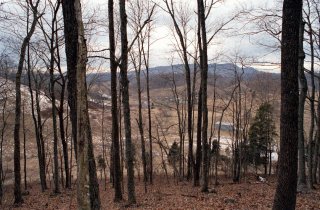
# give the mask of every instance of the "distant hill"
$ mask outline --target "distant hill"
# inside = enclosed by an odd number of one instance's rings
[[[222,84],[229,83],[233,81],[235,74],[236,70],[239,76],[243,72],[242,78],[246,81],[253,80],[257,77],[267,74],[275,79],[280,79],[280,73],[267,73],[263,72],[251,67],[246,67],[242,68],[231,63],[227,63],[221,64],[213,63],[208,65],[208,74],[209,84],[213,82],[214,73],[217,80],[217,86],[223,87]],[[150,79],[150,88],[169,88],[172,84],[172,77],[174,72],[175,81],[177,86],[185,84],[184,65],[182,64],[177,64],[172,66],[161,66],[153,67],[149,69]],[[87,74],[87,79],[88,83],[94,83],[98,85],[101,83],[106,83],[110,82],[111,78],[110,72],[105,72],[101,73],[91,73]],[[130,86],[134,88],[136,84],[135,73],[134,71],[129,71],[128,75],[130,82]],[[49,74],[45,72],[41,74],[44,84],[49,82]],[[8,78],[13,81],[15,80],[15,71],[13,70],[8,74]],[[22,84],[27,85],[27,76],[24,71],[24,73],[22,76]],[[144,75],[145,71],[143,71],[141,77],[141,85],[145,87],[145,79]],[[194,74],[194,64],[190,65],[191,74]],[[3,76],[0,71],[0,77]],[[200,72],[197,72],[199,78]],[[48,84],[43,85],[47,86]]]
[[[235,65],[231,63],[219,64],[214,63],[208,65],[209,69],[208,70],[209,75],[213,75],[215,71],[217,76],[223,77],[227,78],[234,77],[234,74],[235,70],[240,73],[242,70],[240,67]],[[174,71],[175,75],[183,74],[184,72],[184,65],[182,64],[175,64],[177,65],[169,66],[159,66],[150,68],[149,71],[150,77],[158,76],[163,75],[171,75]],[[108,72],[104,72],[106,73],[91,73],[87,75],[87,79],[90,81],[94,80],[97,82],[101,82],[110,81],[111,77],[110,73]],[[250,77],[256,74],[260,74],[258,73],[261,72],[254,68],[250,67],[246,67],[243,69],[244,73],[244,77]],[[133,71],[129,71],[128,74],[129,78],[134,79],[135,77],[135,72]],[[194,67],[194,65],[190,65],[191,73],[193,73]]]

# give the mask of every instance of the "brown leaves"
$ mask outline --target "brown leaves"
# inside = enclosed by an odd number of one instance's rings
[[[219,210],[238,209],[272,209],[273,199],[275,191],[275,179],[271,177],[269,184],[252,182],[237,184],[230,183],[230,179],[226,179],[221,178],[221,184],[214,188],[215,193],[201,193],[199,187],[193,187],[191,183],[187,182],[180,182],[177,184],[172,178],[168,184],[164,176],[156,176],[152,186],[148,186],[148,191],[145,195],[144,191],[143,182],[136,180],[136,185],[137,205],[126,207],[126,201],[116,204],[113,201],[114,192],[110,185],[107,186],[107,191],[101,190],[101,197],[102,209],[179,209],[183,210],[190,209],[215,209]],[[29,190],[30,194],[24,197],[24,204],[17,209],[44,209],[48,210],[52,209],[77,209],[75,190],[62,192],[60,195],[52,196],[50,189],[46,192],[42,193],[38,184],[34,184],[33,188]],[[320,209],[320,191],[318,189],[306,194],[297,194],[297,209],[307,210],[310,209]],[[0,209],[9,209],[12,203],[6,202]],[[125,197],[128,192],[124,192]],[[12,196],[12,191],[9,195]],[[6,199],[9,201],[13,199]]]

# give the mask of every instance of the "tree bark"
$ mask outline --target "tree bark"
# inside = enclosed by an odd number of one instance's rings
[[[126,1],[124,0],[119,0],[120,18],[120,22],[121,44],[121,60],[120,69],[121,81],[122,95],[122,99],[124,118],[125,135],[126,141],[126,151],[127,171],[127,175],[128,201],[130,205],[136,203],[135,193],[134,174],[134,154],[132,141],[131,136],[131,121],[130,114],[129,91],[129,83],[127,75],[128,65],[128,51],[127,28]]]
[[[70,118],[72,130],[73,147],[74,149],[75,157],[77,160],[77,115],[76,108],[77,90],[75,84],[77,84],[76,76],[77,58],[78,47],[77,43],[78,35],[78,27],[76,19],[74,6],[75,0],[69,0],[67,1],[62,1],[63,12],[64,22],[64,27],[65,47],[67,62],[67,77],[68,81],[67,85],[68,97],[68,102],[70,109]]]
[[[89,118],[87,98],[86,70],[87,56],[87,51],[86,40],[84,36],[84,28],[82,20],[81,5],[80,0],[74,0],[72,1],[63,1],[63,10],[65,26],[65,36],[68,71],[69,78],[75,74],[76,78],[74,76],[68,84],[69,87],[73,86],[71,91],[69,88],[68,90],[68,95],[71,96],[73,90],[77,90],[76,97],[73,94],[70,102],[70,96],[69,98],[70,114],[72,115],[71,110],[74,109],[73,105],[76,104],[76,109],[72,112],[76,111],[76,115],[70,118],[72,122],[76,118],[76,129],[77,139],[76,137],[77,147],[77,191],[78,209],[100,209],[100,204],[99,187],[97,178],[95,160],[93,151],[92,136]],[[69,55],[74,55],[77,57],[72,57]]]
[[[111,98],[112,106],[111,110],[112,116],[112,150],[111,167],[113,172],[112,175],[114,186],[113,184],[115,190],[114,201],[118,202],[122,199],[121,184],[121,177],[120,154],[119,131],[118,115],[117,92],[117,66],[115,54],[115,43],[114,20],[114,4],[113,0],[108,0],[108,6],[109,28],[110,61],[111,81]]]
[[[202,118],[202,100],[201,87],[198,94],[198,107],[197,126],[197,139],[196,154],[196,158],[194,166],[194,181],[193,185],[195,186],[199,186],[200,184],[200,177],[201,159],[202,155],[201,148],[201,136]]]
[[[275,194],[273,208],[274,210],[291,209],[295,209],[296,203],[297,171],[298,136],[298,115],[299,103],[298,77],[299,43],[299,29],[302,7],[302,0],[284,0],[283,6],[282,27],[281,58],[281,105],[280,128],[280,144],[279,169],[276,192]]]
[[[27,64],[28,64],[27,69],[28,81],[29,91],[31,99],[31,112],[34,124],[35,133],[36,137],[37,151],[38,158],[39,174],[42,192],[43,192],[47,189],[46,176],[46,166],[44,144],[42,132],[42,126],[41,111],[39,103],[39,86],[38,81],[36,77],[33,77],[35,85],[35,89],[36,97],[35,95],[36,103],[36,110],[37,114],[36,116],[34,105],[35,107],[34,100],[34,92],[32,88],[31,75],[31,65],[29,56],[29,52],[28,51],[28,55]]]
[[[299,131],[298,138],[298,184],[297,189],[298,191],[302,191],[306,190],[307,186],[306,178],[305,165],[305,155],[304,140],[305,142],[304,135],[304,117],[305,99],[306,101],[308,87],[307,86],[307,82],[304,71],[304,61],[305,55],[303,49],[303,43],[304,23],[301,17],[300,23],[299,34],[299,72],[298,72],[300,88],[299,100],[298,125],[298,133]]]
[[[20,131],[21,109],[21,78],[26,52],[27,46],[35,30],[36,25],[39,17],[38,14],[38,10],[39,0],[38,0],[35,5],[31,4],[31,7],[33,15],[33,19],[30,28],[27,33],[26,37],[24,38],[21,46],[20,53],[18,68],[16,75],[15,88],[16,92],[15,111],[15,115],[14,136],[14,198],[14,203],[19,204],[23,202],[21,190],[21,176],[20,153]]]
[[[202,186],[201,191],[203,192],[207,192],[208,190],[208,172],[209,156],[208,152],[209,148],[208,143],[208,138],[207,134],[208,126],[208,118],[207,95],[207,85],[208,69],[208,65],[207,42],[206,32],[205,13],[204,4],[203,0],[197,0],[198,4],[198,16],[199,20],[198,24],[200,24],[201,33],[198,35],[202,34],[197,38],[201,39],[202,43],[202,49],[200,53],[201,54],[202,54],[201,58],[202,62],[201,69],[201,78],[202,100],[202,154],[202,165],[203,169],[202,180]]]
[[[65,186],[66,188],[71,189],[71,175],[69,172],[70,169],[69,164],[68,144],[67,142],[66,131],[64,121],[64,104],[65,98],[66,80],[61,69],[60,54],[60,52],[58,44],[59,41],[58,30],[56,30],[55,35],[57,49],[57,65],[59,72],[61,80],[60,104],[59,107],[58,112],[59,120],[60,136],[62,144],[64,160],[65,174],[65,180],[66,178]],[[56,27],[57,29],[57,24]]]
[[[56,109],[55,88],[54,68],[55,58],[54,60],[55,47],[54,45],[55,41],[54,37],[55,33],[55,24],[57,16],[57,13],[59,9],[60,4],[58,1],[58,6],[56,7],[53,15],[51,27],[50,48],[49,47],[50,53],[50,64],[49,68],[50,80],[50,89],[51,103],[52,117],[53,133],[54,163],[54,175],[53,173],[54,181],[54,193],[56,194],[60,193],[59,178],[59,170],[58,149],[58,141],[57,120]]]
[[[22,118],[23,128],[23,148],[24,170],[24,190],[27,191],[27,165],[26,148],[26,133],[27,129],[26,131],[25,120],[25,105],[23,102],[23,108],[22,106],[23,112],[22,116],[23,120]]]
[[[138,64],[137,64],[133,61],[135,67],[136,75],[137,86],[138,102],[138,118],[137,122],[139,130],[140,135],[141,151],[141,157],[143,165],[144,183],[145,194],[147,192],[147,188],[146,185],[148,178],[146,166],[147,162],[146,161],[146,153],[145,148],[144,131],[143,125],[142,110],[142,106],[141,91],[142,93],[141,86],[141,73],[142,55],[140,43],[140,41],[138,38],[138,45],[139,51],[138,60]]]

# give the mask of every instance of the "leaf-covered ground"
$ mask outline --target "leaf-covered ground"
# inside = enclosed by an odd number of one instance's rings
[[[104,184],[100,182],[102,209],[193,209],[218,209],[216,210],[229,209],[271,209],[275,190],[275,178],[269,178],[267,182],[263,183],[257,181],[253,178],[246,180],[242,180],[241,184],[234,184],[227,179],[222,180],[221,184],[213,189],[211,193],[201,193],[199,187],[193,187],[191,182],[184,181],[178,183],[172,179],[168,181],[166,177],[156,176],[152,186],[148,185],[146,194],[144,191],[144,186],[142,181],[136,180],[136,184],[137,204],[133,206],[127,207],[125,201],[115,204],[113,201],[113,191],[110,184],[107,182],[107,189],[104,191]],[[52,195],[51,190],[41,193],[39,184],[33,184],[28,191],[29,194],[24,196],[24,203],[19,207],[12,206],[13,199],[12,190],[7,189],[6,195],[3,200],[3,204],[0,209],[12,209],[10,208],[23,209],[77,209],[75,190],[65,190],[59,195]],[[305,194],[298,194],[297,203],[297,209],[307,210],[310,209],[320,209],[320,193],[319,186],[316,186],[317,189]]]

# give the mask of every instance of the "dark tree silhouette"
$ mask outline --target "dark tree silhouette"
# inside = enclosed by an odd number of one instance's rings
[[[299,44],[299,28],[302,9],[302,0],[284,0],[283,6],[282,27],[281,58],[281,105],[280,128],[280,146],[279,165],[278,180],[273,209],[277,210],[284,209],[295,209],[296,201],[297,173],[298,132],[298,113],[299,103],[298,76]]]
[[[21,77],[24,64],[25,60],[26,50],[32,36],[36,28],[37,22],[40,17],[38,13],[38,8],[40,0],[39,0],[34,3],[30,2],[27,6],[32,10],[33,18],[30,28],[27,33],[25,37],[21,46],[20,53],[18,68],[16,75],[15,87],[16,87],[15,115],[14,138],[14,197],[15,195],[14,203],[18,204],[23,202],[21,190],[21,176],[20,153],[20,131],[21,109]]]
[[[121,178],[120,155],[119,132],[118,114],[117,95],[117,63],[115,55],[115,43],[114,20],[114,4],[113,0],[109,0],[108,3],[109,30],[110,59],[111,81],[111,100],[112,106],[111,110],[112,116],[112,160],[111,159],[112,165],[112,171],[114,182],[115,194],[114,201],[117,202],[122,200],[121,185]]]

